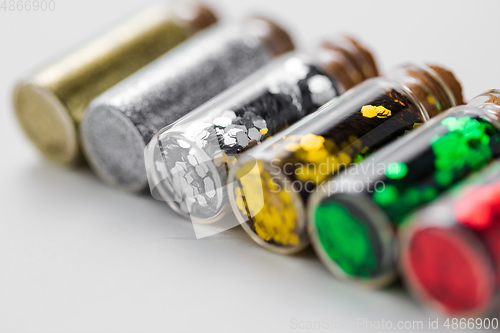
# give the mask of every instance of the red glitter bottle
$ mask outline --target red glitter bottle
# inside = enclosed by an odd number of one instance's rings
[[[498,310],[500,287],[500,161],[495,161],[459,184],[436,201],[409,217],[400,233],[401,247],[400,266],[407,285],[414,296],[426,305],[447,315],[457,317],[482,317],[492,315]],[[485,93],[470,103],[485,103],[484,98],[500,98],[500,90]]]

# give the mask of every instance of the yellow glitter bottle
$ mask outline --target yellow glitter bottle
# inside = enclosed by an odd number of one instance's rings
[[[217,21],[212,11],[203,5],[191,3],[182,3],[169,7],[151,7],[126,22],[32,75],[18,84],[14,92],[14,108],[20,124],[29,138],[46,157],[58,163],[71,166],[83,161],[78,138],[78,127],[88,105],[92,99],[126,77],[154,60],[186,39],[193,34]]]

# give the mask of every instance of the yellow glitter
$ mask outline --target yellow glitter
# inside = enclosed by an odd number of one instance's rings
[[[339,159],[342,164],[346,164],[347,165],[351,163],[351,157],[346,153],[342,151],[342,152],[339,153],[338,156]]]
[[[339,149],[336,143],[330,139],[326,138],[324,143],[324,147],[331,153],[334,153],[339,150]]]
[[[371,118],[377,117],[378,118],[386,118],[390,116],[391,116],[391,111],[388,109],[382,106],[364,105],[361,109],[361,111],[364,117]]]
[[[357,138],[356,136],[352,135],[350,136],[349,137],[349,143],[357,149],[360,150],[362,149],[362,141]]]
[[[332,174],[338,170],[340,166],[340,163],[339,158],[338,158],[335,156],[331,156],[328,160],[329,172],[327,173]]]
[[[258,161],[258,168],[254,167],[248,172],[240,172],[246,176],[239,178],[241,188],[235,188],[236,204],[243,215],[247,215],[249,219],[253,221],[255,232],[260,238],[268,242],[271,241],[286,246],[296,245],[300,243],[300,238],[297,233],[296,220],[296,215],[292,196],[279,184],[274,177],[263,169],[263,162]],[[236,175],[238,178],[238,171]]]
[[[405,134],[409,133],[410,132],[414,129],[420,126],[421,125],[423,124],[421,123],[414,123],[412,129],[409,129],[405,130]]]
[[[294,152],[298,150],[299,148],[300,150],[300,145],[297,143],[290,143],[286,145],[285,148],[287,151]]]
[[[426,95],[426,98],[429,103],[433,105],[437,104],[436,103],[434,98],[430,95]]]
[[[236,204],[238,208],[242,211],[246,211],[246,207],[244,201],[243,190],[239,187],[238,186],[235,190]]]
[[[318,150],[323,147],[323,142],[324,144],[325,140],[322,136],[317,136],[313,134],[310,133],[305,135],[300,139],[300,147],[306,151],[309,151]]]
[[[315,164],[311,163],[307,164],[303,164],[298,167],[295,172],[295,175],[298,180],[304,182],[304,183],[309,181],[314,183],[316,185],[322,182],[332,174],[331,163],[328,163],[328,160],[325,160],[324,164]]]
[[[330,154],[328,152],[323,146],[322,149],[314,151],[307,152],[306,160],[309,162],[316,163],[318,164],[324,162]]]
[[[268,132],[268,128],[263,128],[259,130],[259,131],[261,135],[266,135]]]

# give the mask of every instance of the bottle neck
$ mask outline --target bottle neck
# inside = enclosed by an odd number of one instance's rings
[[[290,36],[287,31],[272,21],[262,17],[252,17],[247,19],[245,23],[249,32],[259,38],[269,51],[272,57],[276,57],[294,50],[294,44]]]
[[[421,110],[430,118],[456,105],[462,104],[460,84],[456,80],[451,73],[441,68],[424,65],[414,65],[412,64],[401,67],[390,73],[387,77],[397,81],[412,93],[420,103],[424,110]]]
[[[217,15],[212,11],[212,9],[200,3],[186,1],[178,4],[174,7],[174,11],[177,20],[181,25],[189,28],[192,34],[193,34],[214,24],[218,21]]]
[[[316,60],[318,64],[325,72],[329,76],[336,81],[339,92],[340,94],[364,81],[369,78],[378,76],[378,69],[374,59],[370,51],[363,47],[360,43],[353,39],[345,36],[337,36],[335,39],[331,39],[324,43],[317,49],[316,56]]]
[[[488,113],[492,115],[498,120],[500,120],[500,89],[494,89],[487,92],[477,96],[470,101],[467,105],[476,107],[481,109],[485,109]]]

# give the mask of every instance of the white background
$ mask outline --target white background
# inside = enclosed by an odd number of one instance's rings
[[[16,123],[11,104],[11,93],[15,81],[27,73],[127,17],[150,1],[88,0],[56,0],[55,12],[12,12],[0,10],[0,140],[1,144],[0,269],[0,332],[275,332],[296,331],[294,323],[326,320],[343,321],[356,318],[375,320],[423,320],[427,326],[428,316],[397,286],[381,291],[369,291],[344,285],[334,280],[310,250],[296,257],[285,257],[270,253],[258,247],[238,228],[208,239],[196,240],[190,223],[179,218],[163,204],[147,197],[129,194],[104,186],[87,170],[69,171],[44,161],[24,136]],[[452,68],[463,84],[467,100],[490,88],[500,88],[500,15],[500,1],[407,1],[261,0],[222,0],[211,2],[222,17],[241,17],[250,13],[262,13],[274,18],[292,31],[301,47],[313,46],[325,36],[344,30],[358,37],[374,50],[383,70],[408,61],[432,61]]]

